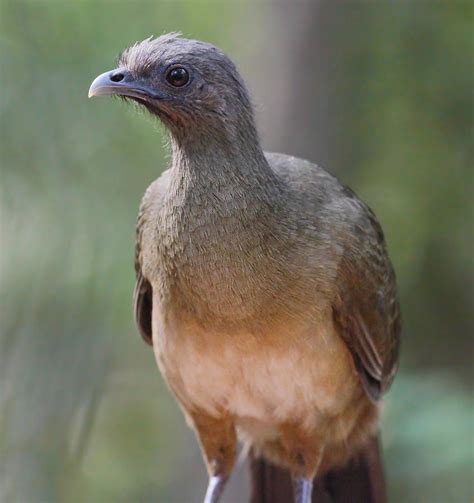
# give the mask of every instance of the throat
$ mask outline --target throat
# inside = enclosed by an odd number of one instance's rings
[[[173,144],[173,162],[169,191],[167,195],[163,214],[166,248],[164,261],[173,260],[170,266],[173,271],[173,301],[182,304],[184,309],[192,308],[195,315],[203,319],[226,320],[248,318],[255,306],[248,303],[250,299],[258,297],[257,291],[264,286],[258,276],[258,270],[268,268],[269,255],[279,218],[279,206],[283,200],[278,179],[269,166],[262,151],[257,152],[241,151],[228,145],[211,144],[194,146],[192,151]]]
[[[255,217],[254,213],[277,204],[281,191],[280,182],[268,163],[255,135],[251,138],[231,138],[222,135],[181,139],[171,136],[172,164],[172,175],[168,200],[188,210],[188,218],[202,218],[206,215],[217,225],[219,218],[229,218],[233,216],[242,222]]]

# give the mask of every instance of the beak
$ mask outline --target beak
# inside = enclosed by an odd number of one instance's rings
[[[150,99],[160,99],[160,96],[145,83],[141,80],[134,78],[128,70],[124,69],[116,69],[99,75],[92,83],[88,93],[88,97],[119,95],[141,99],[145,100]]]

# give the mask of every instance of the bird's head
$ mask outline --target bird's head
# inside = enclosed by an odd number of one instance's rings
[[[240,129],[242,120],[253,122],[251,106],[246,88],[233,63],[221,50],[207,43],[182,38],[176,34],[169,34],[154,38],[149,38],[125,50],[121,55],[116,69],[99,75],[93,82],[89,90],[89,96],[116,95],[137,102],[159,118],[176,135],[193,131],[219,130],[223,128]]]

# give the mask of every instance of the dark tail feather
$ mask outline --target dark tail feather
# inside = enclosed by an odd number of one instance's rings
[[[378,438],[374,438],[364,451],[348,463],[344,468],[331,471],[324,476],[314,480],[313,503],[386,503],[384,478]],[[293,501],[291,480],[288,472],[272,465],[261,459],[251,459],[251,482],[252,486],[251,503],[289,503]]]

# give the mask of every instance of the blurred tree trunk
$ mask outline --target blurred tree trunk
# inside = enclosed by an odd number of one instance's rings
[[[256,34],[256,38],[262,37],[260,44],[263,48],[263,52],[274,56],[265,58],[259,57],[254,51],[249,59],[254,58],[251,67],[259,69],[250,73],[250,84],[255,96],[261,100],[265,97],[265,109],[263,114],[257,113],[262,119],[263,143],[267,150],[282,152],[309,159],[323,166],[331,166],[334,170],[336,161],[334,149],[337,118],[334,112],[334,82],[337,76],[337,62],[334,57],[335,45],[334,40],[338,38],[337,18],[341,8],[327,1],[270,3],[262,4],[260,16],[265,21],[263,33]]]

